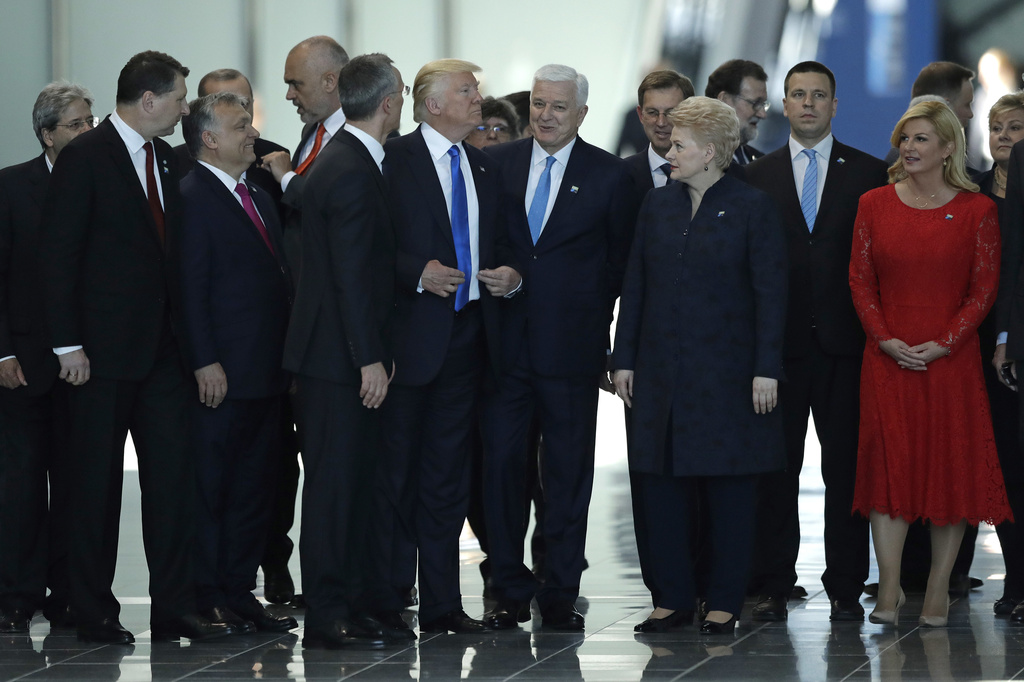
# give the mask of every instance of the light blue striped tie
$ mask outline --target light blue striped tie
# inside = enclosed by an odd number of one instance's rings
[[[547,156],[546,165],[540,177],[528,214],[528,222],[534,245],[538,240],[541,232],[549,198],[551,182],[550,171],[555,160],[554,156]]]
[[[801,152],[808,157],[808,164],[805,172],[801,200],[801,207],[809,231],[813,231],[816,214],[818,171],[815,152],[813,149],[805,149]]]

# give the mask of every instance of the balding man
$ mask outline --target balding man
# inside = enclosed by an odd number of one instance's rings
[[[734,59],[726,62],[713,71],[709,77],[705,92],[706,96],[720,99],[735,110],[740,121],[740,145],[734,154],[733,163],[743,166],[764,155],[749,144],[757,137],[757,125],[766,118],[769,104],[766,86],[767,75],[761,65],[748,60]]]
[[[442,59],[422,66],[413,84],[414,118],[421,124],[416,131],[387,143],[384,167],[395,209],[398,255],[395,349],[396,372],[384,410],[385,462],[380,469],[382,517],[391,524],[384,537],[414,538],[419,552],[420,632],[474,633],[490,629],[482,622],[471,618],[463,611],[459,580],[459,538],[469,505],[469,434],[476,421],[480,382],[486,369],[496,378],[499,362],[499,299],[517,289],[522,278],[508,264],[511,258],[499,205],[499,174],[489,156],[462,142],[482,121],[477,65],[457,59]],[[387,618],[397,627],[409,586],[398,583],[387,589]],[[399,576],[415,570],[415,557],[398,551],[393,558],[385,546],[378,555],[384,562],[384,571],[395,569],[391,562],[409,560],[410,564]]]
[[[93,129],[92,94],[78,85],[52,82],[39,93],[32,111],[33,128],[43,150],[39,157],[0,171],[0,408],[0,432],[6,434],[0,452],[0,562],[0,633],[27,633],[34,611],[43,604],[47,586],[51,591],[43,610],[52,627],[71,626],[68,598],[66,515],[61,508],[68,500],[64,437],[67,427],[67,383],[56,381],[60,365],[52,352],[44,314],[39,258],[40,222],[50,172],[64,146],[80,134]],[[52,492],[48,513],[47,474]]]

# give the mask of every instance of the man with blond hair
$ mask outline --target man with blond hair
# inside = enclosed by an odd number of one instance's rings
[[[384,462],[379,471],[378,517],[384,522],[377,556],[385,573],[411,575],[414,569],[415,553],[394,549],[414,538],[419,552],[420,632],[474,633],[490,629],[482,622],[471,618],[463,611],[459,581],[459,537],[468,508],[470,431],[476,421],[479,386],[484,373],[498,370],[498,320],[500,299],[519,287],[519,273],[508,264],[511,257],[499,211],[498,171],[490,157],[461,141],[481,123],[481,102],[475,64],[457,59],[441,59],[422,66],[413,84],[414,118],[421,125],[410,134],[387,142],[384,169],[392,194],[397,236],[397,299],[394,333],[396,372],[384,410]],[[384,589],[382,621],[401,627],[400,611],[408,586],[392,580]]]

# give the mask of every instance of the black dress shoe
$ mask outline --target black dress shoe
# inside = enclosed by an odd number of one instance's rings
[[[1020,600],[1014,599],[1006,596],[1002,596],[994,603],[993,610],[996,615],[1010,615],[1014,609],[1020,602]]]
[[[709,610],[706,600],[698,597],[696,601],[696,611],[695,613],[697,621],[701,621],[706,620]]]
[[[295,597],[295,589],[293,580],[286,565],[282,567],[268,568],[264,567],[264,596],[268,602],[275,604],[286,604],[291,602]]]
[[[248,605],[241,606],[234,610],[240,617],[254,626],[256,631],[263,632],[284,633],[299,626],[296,620],[293,616],[276,616],[268,612],[266,608],[259,602],[254,602]]]
[[[719,623],[705,619],[701,624],[699,630],[700,634],[707,634],[724,635],[733,634],[735,628],[736,620],[735,616],[724,623]]]
[[[491,629],[498,630],[517,628],[519,623],[531,621],[530,602],[519,602],[515,600],[500,600],[495,607],[484,614],[482,619]]]
[[[378,612],[369,617],[376,621],[382,635],[389,641],[410,641],[416,639],[416,635],[410,627],[398,612],[391,611],[389,612]]]
[[[754,621],[776,622],[787,620],[788,616],[787,605],[788,599],[784,596],[762,596],[752,610],[751,616]]]
[[[120,624],[116,618],[108,618],[92,624],[78,624],[77,629],[77,639],[82,642],[106,644],[132,644],[135,640],[134,636]]]
[[[185,638],[195,641],[202,641],[213,640],[240,633],[235,626],[224,623],[214,623],[197,613],[185,615],[156,624],[151,626],[151,636],[154,641],[170,641]]]
[[[542,623],[544,627],[556,630],[567,631],[582,631],[585,627],[585,619],[575,608],[572,604],[567,602],[563,603],[557,603],[542,611]]]
[[[420,625],[420,632],[452,632],[458,634],[476,634],[490,631],[491,627],[485,621],[472,619],[461,609],[456,609]]]
[[[835,599],[831,601],[831,606],[830,621],[863,621],[865,613],[863,606],[857,600]]]
[[[7,634],[24,634],[29,632],[31,621],[35,611],[14,607],[16,608],[5,609],[0,617],[0,633]]]
[[[634,631],[645,633],[665,632],[672,628],[680,627],[692,623],[694,616],[694,612],[681,610],[677,610],[668,616],[661,618],[656,618],[650,617],[641,623],[634,626]]]
[[[303,647],[313,649],[335,649],[351,647],[356,648],[382,648],[385,644],[384,635],[370,632],[348,620],[336,620],[326,628],[311,628],[307,626],[304,631]]]
[[[49,621],[51,630],[56,629],[74,629],[76,625],[74,615],[69,605],[66,605],[61,608],[48,608],[44,609],[44,616]]]
[[[1024,603],[1019,604],[1011,611],[1009,620],[1012,625],[1024,625]]]
[[[238,633],[245,634],[255,633],[257,629],[255,624],[250,620],[241,616],[236,612],[225,606],[217,606],[212,608],[200,611],[200,615],[211,623],[228,625],[234,627]]]

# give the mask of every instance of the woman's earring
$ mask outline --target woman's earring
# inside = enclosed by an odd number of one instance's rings
[[[709,170],[709,168],[706,164],[704,167],[704,170],[705,172]]]

